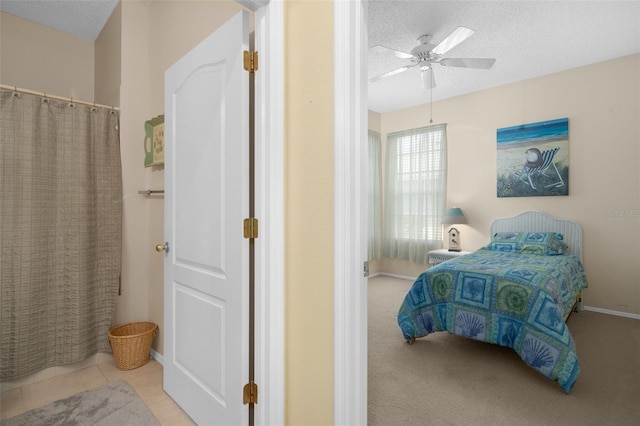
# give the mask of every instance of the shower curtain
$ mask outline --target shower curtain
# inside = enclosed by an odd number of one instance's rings
[[[1,286],[0,303],[0,381],[13,380],[48,367],[78,362],[98,352],[111,352],[107,334],[110,327],[118,294],[121,260],[122,220],[122,178],[118,129],[118,112],[107,108],[100,108],[1,89],[0,94],[0,271]]]

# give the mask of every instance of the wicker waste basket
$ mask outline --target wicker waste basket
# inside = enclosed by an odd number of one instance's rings
[[[158,326],[150,322],[133,322],[120,325],[113,328],[108,332],[108,336],[111,346],[116,366],[119,370],[131,370],[142,366],[147,363],[150,355],[150,351],[153,340],[157,333]]]

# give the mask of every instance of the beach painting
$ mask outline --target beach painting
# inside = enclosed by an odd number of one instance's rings
[[[497,197],[507,197],[553,196],[568,195],[569,157],[568,118],[551,120],[497,129]]]

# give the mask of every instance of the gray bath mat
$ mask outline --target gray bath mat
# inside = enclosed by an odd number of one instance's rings
[[[87,426],[91,425],[106,426],[159,426],[160,424],[137,394],[127,382],[121,380],[103,385],[97,388],[79,393],[68,398],[53,402],[42,407],[34,409],[2,421],[2,426],[44,426],[61,425]]]

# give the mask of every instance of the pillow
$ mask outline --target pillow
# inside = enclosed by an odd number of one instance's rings
[[[487,250],[513,252],[543,255],[560,255],[565,253],[568,247],[563,240],[563,235],[559,233],[547,232],[522,232],[518,233],[512,232],[503,232],[495,234],[490,244],[484,247]]]
[[[548,255],[560,255],[565,253],[568,247],[564,242],[562,234],[549,232],[547,233],[521,233],[521,245],[520,250],[524,253],[528,253]]]
[[[509,242],[510,241],[493,241],[484,248],[490,250],[497,251],[510,252],[514,252],[518,251],[519,246],[517,242],[513,241]]]

